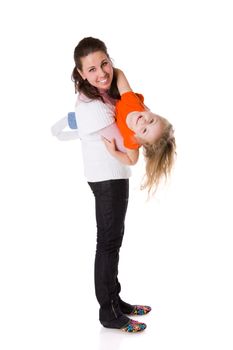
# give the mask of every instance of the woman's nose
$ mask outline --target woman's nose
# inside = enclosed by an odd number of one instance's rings
[[[103,68],[99,68],[98,74],[101,76],[105,76],[106,74],[106,73]]]

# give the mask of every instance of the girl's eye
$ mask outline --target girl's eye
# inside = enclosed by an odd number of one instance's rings
[[[95,68],[92,68],[88,71],[90,72],[94,72],[95,70]]]
[[[151,119],[150,122],[151,125],[153,123],[153,119]]]
[[[146,128],[144,129],[143,130],[143,134],[145,134],[147,130]]]
[[[109,63],[106,61],[102,63],[102,66],[105,66]]]

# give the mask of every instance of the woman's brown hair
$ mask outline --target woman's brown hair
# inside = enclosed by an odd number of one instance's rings
[[[109,55],[107,51],[107,48],[104,42],[96,38],[90,37],[86,37],[81,40],[76,47],[74,51],[74,56],[75,66],[72,73],[72,79],[74,83],[75,87],[75,93],[79,92],[83,94],[91,99],[99,99],[103,100],[97,88],[91,85],[88,81],[83,79],[79,73],[78,69],[82,71],[82,65],[81,58],[85,57],[90,54],[96,52],[100,51],[106,54],[106,56],[110,59]],[[120,95],[117,86],[117,82],[115,69],[113,68],[114,72],[113,73],[113,78],[110,89],[107,92],[109,96],[115,99],[120,99]]]

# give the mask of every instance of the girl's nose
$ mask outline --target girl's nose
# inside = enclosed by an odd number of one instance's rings
[[[147,124],[150,124],[152,120],[153,119],[149,116],[145,118]]]
[[[142,116],[141,120],[141,124],[144,125],[147,123],[147,120],[145,116]]]

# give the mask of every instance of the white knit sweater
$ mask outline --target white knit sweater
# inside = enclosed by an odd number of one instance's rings
[[[79,136],[81,140],[84,166],[84,172],[86,177],[89,182],[96,182],[114,179],[122,179],[127,178],[131,175],[131,171],[129,167],[121,163],[108,152],[104,143],[101,138],[101,135],[105,136],[110,135],[113,139],[115,137],[118,148],[121,149],[123,144],[121,135],[116,125],[114,116],[115,114],[115,109],[112,105],[96,100],[90,100],[79,94],[75,108],[75,112],[77,121]]]

